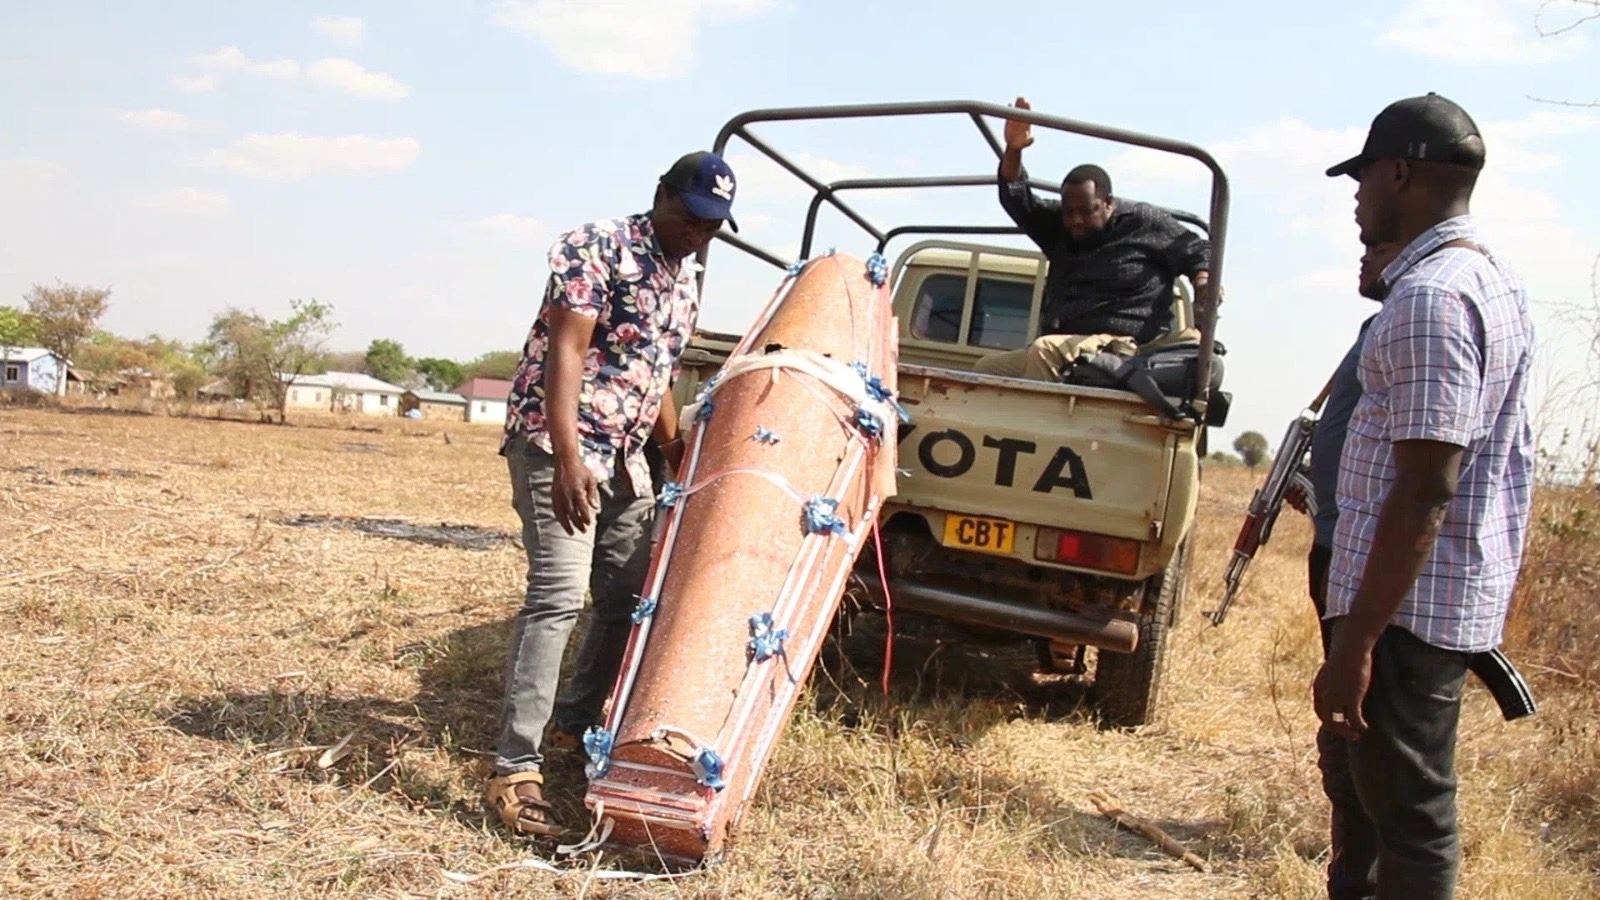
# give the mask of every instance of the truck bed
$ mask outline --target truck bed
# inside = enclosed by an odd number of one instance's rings
[[[911,420],[900,425],[898,494],[885,507],[885,517],[908,514],[922,517],[933,537],[954,550],[1010,557],[1022,564],[1074,569],[1040,560],[1035,551],[1041,527],[1138,541],[1141,545],[1135,571],[1116,573],[1119,578],[1138,581],[1162,570],[1174,554],[1193,513],[1197,495],[1198,465],[1193,424],[1162,419],[1131,392],[1001,377],[936,366],[902,363],[898,368],[900,399]],[[698,394],[701,385],[725,360],[738,339],[732,335],[699,334],[683,357],[683,373],[674,391],[680,406]]]

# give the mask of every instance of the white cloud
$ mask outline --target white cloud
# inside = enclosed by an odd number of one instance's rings
[[[245,73],[278,80],[289,81],[301,79],[360,97],[382,99],[399,99],[408,96],[409,88],[390,75],[370,71],[350,59],[326,58],[305,66],[292,59],[269,61],[254,61],[236,47],[229,45],[215,52],[192,57],[191,62],[211,72],[196,76],[177,76],[173,82],[182,90],[195,93],[215,90],[220,85],[221,73]]]
[[[207,218],[223,218],[231,211],[231,202],[227,195],[221,192],[190,187],[185,187],[151,196],[145,199],[142,205],[148,209],[159,212]]]
[[[1353,180],[1325,178],[1325,168],[1359,152],[1365,139],[1366,125],[1341,129],[1318,128],[1291,117],[1258,127],[1236,138],[1217,141],[1209,147],[1229,176],[1234,192],[1234,209],[1253,198],[1269,200],[1294,231],[1319,233],[1336,246],[1347,249],[1355,239]],[[1559,236],[1546,229],[1561,216],[1554,196],[1519,185],[1516,177],[1561,166],[1562,156],[1550,149],[1550,139],[1600,130],[1600,113],[1581,110],[1538,110],[1519,119],[1480,121],[1489,161],[1475,193],[1474,209],[1497,224],[1492,229],[1532,249],[1552,239],[1566,252],[1574,248],[1578,233],[1565,228]],[[1162,185],[1205,186],[1210,175],[1198,165],[1167,154],[1135,148],[1118,156],[1108,167],[1116,183],[1125,171],[1141,176],[1140,186],[1155,192]]]
[[[500,213],[475,220],[470,224],[480,231],[515,243],[542,246],[549,243],[554,237],[556,229],[542,220],[512,213]]]
[[[1565,35],[1558,39],[1540,37],[1535,21],[1538,10],[1535,4],[1516,0],[1413,0],[1394,17],[1392,24],[1379,35],[1379,43],[1428,57],[1466,64],[1501,63],[1530,64],[1546,63],[1569,57],[1586,46],[1587,38],[1581,34]]]
[[[148,109],[121,113],[119,118],[125,122],[152,130],[181,132],[193,130],[198,126],[183,113],[162,109]]]
[[[386,74],[371,72],[349,59],[322,59],[308,66],[305,72],[307,78],[316,83],[341,90],[356,96],[380,99],[399,99],[408,96],[409,90],[405,85]]]
[[[250,60],[239,48],[230,45],[224,47],[213,53],[196,56],[191,60],[197,65],[203,68],[219,72],[242,72],[280,80],[292,80],[300,74],[300,66],[296,61],[289,59],[259,62]]]
[[[1549,139],[1587,133],[1600,130],[1600,111],[1572,109],[1548,109],[1538,111],[1519,120],[1491,121],[1480,123],[1488,149],[1488,166],[1491,171],[1535,172],[1559,167],[1562,163],[1561,155],[1548,150]]]
[[[776,223],[776,218],[770,214],[760,212],[738,213],[736,219],[744,233],[757,232],[769,230]]]
[[[360,134],[334,137],[301,135],[297,133],[251,134],[235,142],[232,147],[212,151],[201,158],[203,162],[252,177],[283,182],[297,181],[314,175],[395,173],[409,167],[420,156],[420,143],[414,138],[377,138]]]
[[[1316,295],[1333,296],[1356,291],[1358,268],[1352,265],[1340,268],[1332,267],[1308,270],[1295,276],[1291,283],[1297,291]]]
[[[561,64],[583,71],[651,79],[672,78],[686,73],[695,62],[695,43],[702,21],[729,21],[750,17],[777,8],[777,0],[496,0],[493,22],[498,26],[536,38],[555,54]]]
[[[763,154],[755,152],[737,152],[728,154],[727,161],[737,180],[736,219],[740,216],[737,210],[738,202],[769,203],[775,201],[811,197],[815,192],[810,186]],[[871,177],[872,171],[865,166],[818,157],[804,152],[785,154],[800,168],[826,184],[841,180]],[[869,193],[878,196],[904,192],[876,190]]]
[[[319,36],[334,42],[357,47],[363,43],[365,35],[365,23],[360,17],[340,17],[316,16],[312,21],[312,31]]]
[[[194,76],[187,76],[181,75],[173,77],[172,82],[179,90],[188,93],[208,93],[216,90],[220,83],[220,78],[214,73]]]
[[[64,180],[68,170],[60,164],[33,157],[20,157],[0,160],[0,186],[8,190],[49,186]]]
[[[1319,232],[1326,241],[1345,249],[1355,246],[1353,180],[1325,178],[1326,168],[1360,151],[1366,126],[1338,129],[1319,128],[1288,116],[1235,137],[1205,144],[1228,176],[1232,194],[1230,208],[1236,217],[1241,207],[1251,201],[1267,202],[1293,232]],[[1174,187],[1186,187],[1199,215],[1205,214],[1212,174],[1197,162],[1184,157],[1141,148],[1131,148],[1111,158],[1106,166],[1118,194],[1173,205],[1164,195]]]

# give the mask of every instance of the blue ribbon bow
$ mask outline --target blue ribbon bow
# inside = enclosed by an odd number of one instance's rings
[[[647,619],[653,615],[657,608],[657,602],[655,598],[641,596],[637,605],[631,615],[632,622],[637,625],[642,623]]]
[[[661,508],[669,508],[675,505],[684,494],[684,488],[680,483],[668,481],[664,483],[658,496],[657,505]]]
[[[585,769],[586,776],[591,779],[604,775],[609,768],[614,739],[612,734],[603,727],[596,725],[587,729],[583,737],[583,745],[590,760]]]
[[[722,777],[723,763],[717,753],[710,748],[701,748],[692,761],[692,766],[695,773],[697,782],[716,791],[722,791],[726,785]]]
[[[804,528],[809,534],[831,533],[843,536],[849,536],[848,526],[835,512],[839,502],[836,498],[814,497],[805,505],[804,520]]]
[[[888,268],[886,259],[879,253],[875,252],[866,261],[867,275],[875,286],[881,286],[886,283],[888,276]]]

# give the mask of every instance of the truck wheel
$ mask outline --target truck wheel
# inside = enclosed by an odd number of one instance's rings
[[[1153,722],[1160,714],[1163,682],[1167,665],[1169,634],[1176,625],[1176,615],[1184,593],[1187,540],[1167,568],[1146,581],[1147,603],[1138,618],[1139,640],[1135,651],[1127,654],[1098,650],[1092,696],[1103,723],[1111,727],[1128,728]]]

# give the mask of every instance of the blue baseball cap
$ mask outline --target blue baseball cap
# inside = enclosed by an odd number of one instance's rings
[[[723,158],[711,152],[699,151],[684,155],[661,177],[660,183],[677,191],[691,214],[702,219],[725,220],[731,229],[737,233],[738,228],[731,215],[731,207],[736,188],[733,172]]]

